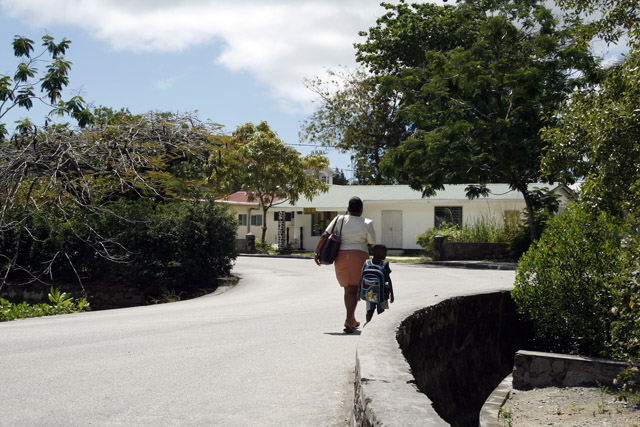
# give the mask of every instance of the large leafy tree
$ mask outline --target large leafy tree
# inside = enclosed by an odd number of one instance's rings
[[[328,166],[328,160],[322,155],[314,154],[303,157],[294,149],[286,145],[269,126],[265,121],[257,125],[249,123],[239,126],[233,134],[230,150],[237,156],[237,165],[230,164],[226,174],[233,176],[242,191],[246,191],[250,200],[257,201],[265,219],[268,211],[271,207],[286,200],[294,203],[302,196],[312,199],[315,194],[327,191],[328,186],[315,177],[318,171]],[[261,240],[265,240],[267,222],[263,220]],[[223,175],[219,174],[217,179],[223,179]]]
[[[527,207],[531,238],[536,239],[535,194],[530,191],[530,185],[541,181],[540,162],[546,144],[540,137],[540,130],[554,121],[553,113],[574,87],[597,82],[600,75],[597,62],[585,46],[571,44],[573,29],[561,27],[550,10],[535,2],[491,2],[469,1],[453,6],[440,6],[432,4],[383,4],[388,11],[366,35],[366,41],[357,45],[357,60],[402,96],[398,115],[408,124],[411,133],[399,146],[388,151],[381,167],[384,173],[430,196],[446,184],[476,182],[468,188],[468,197],[487,195],[486,183],[503,182],[522,193]]]
[[[377,77],[360,70],[351,72],[345,71],[341,72],[329,71],[330,81],[324,81],[318,78],[307,81],[307,87],[317,94],[320,105],[316,110],[303,124],[301,135],[306,140],[337,148],[341,151],[351,153],[351,159],[354,166],[354,176],[359,184],[386,184],[393,181],[383,175],[379,165],[387,150],[398,146],[406,134],[407,128],[397,115],[400,99],[398,92],[381,85]]]

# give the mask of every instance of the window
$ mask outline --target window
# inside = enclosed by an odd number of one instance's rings
[[[312,236],[318,236],[322,235],[322,234],[333,218],[337,216],[339,212],[314,212],[312,218]]]
[[[290,222],[293,220],[294,216],[294,212],[285,212],[285,220],[286,222]],[[274,221],[277,222],[279,221],[279,216],[280,212],[279,211],[275,211],[277,212],[274,212]]]
[[[240,226],[246,226],[247,224],[247,214],[239,214],[238,217],[238,222]]]
[[[251,220],[250,218],[251,224],[251,226],[262,226],[262,215],[251,215]]]
[[[445,206],[441,207],[435,207],[435,226],[436,228],[440,226],[444,223],[453,224],[462,227],[463,223],[462,212],[462,207],[448,207]]]

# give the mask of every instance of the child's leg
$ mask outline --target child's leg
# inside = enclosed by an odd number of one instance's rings
[[[371,321],[372,318],[375,310],[373,309],[366,311],[366,320],[367,322]]]
[[[377,310],[378,314],[384,313],[385,309],[389,308],[389,304],[388,301],[384,301],[384,302],[377,304]]]

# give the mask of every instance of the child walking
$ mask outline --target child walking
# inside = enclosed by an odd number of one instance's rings
[[[391,270],[389,266],[389,262],[385,261],[387,254],[387,248],[384,244],[376,243],[370,249],[373,259],[370,261],[375,265],[382,267],[384,274],[384,294],[390,298],[377,302],[366,301],[366,320],[367,322],[371,321],[375,311],[379,314],[383,313],[387,309],[389,308],[389,302],[394,303],[394,295],[392,283],[390,276]]]

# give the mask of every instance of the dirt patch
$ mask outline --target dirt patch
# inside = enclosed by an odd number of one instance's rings
[[[597,388],[584,388],[580,387],[568,388],[547,387],[528,391],[513,390],[501,410],[500,419],[502,426],[522,427],[527,426],[574,426],[578,427],[603,426],[625,427],[640,426],[640,410],[632,405],[617,400],[617,395],[612,392]]]

